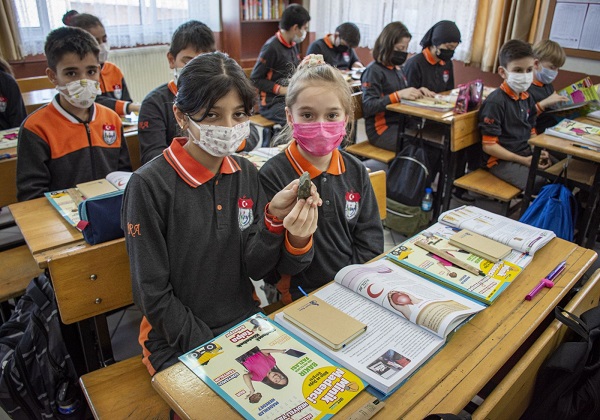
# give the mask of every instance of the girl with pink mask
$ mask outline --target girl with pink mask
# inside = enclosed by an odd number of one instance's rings
[[[302,296],[299,286],[305,291],[309,292],[331,281],[338,270],[350,264],[367,262],[383,252],[383,232],[377,205],[367,171],[360,161],[338,148],[346,135],[346,128],[352,125],[353,113],[351,91],[341,72],[325,63],[321,55],[309,55],[304,59],[291,79],[286,96],[286,108],[287,124],[280,136],[288,143],[287,150],[266,162],[259,172],[260,180],[268,199],[306,171],[317,188],[323,203],[318,209],[317,229],[313,236],[313,254],[311,264],[301,270],[285,269],[279,267],[265,278],[266,282],[276,285],[285,304]]]

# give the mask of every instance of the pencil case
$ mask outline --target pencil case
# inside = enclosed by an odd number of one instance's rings
[[[78,207],[80,220],[76,227],[82,231],[85,241],[90,244],[94,245],[123,237],[124,233],[121,227],[120,220],[120,215],[124,190],[119,190],[87,199],[81,202]]]

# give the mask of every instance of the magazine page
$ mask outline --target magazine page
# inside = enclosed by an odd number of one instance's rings
[[[598,147],[600,144],[600,127],[585,123],[568,119],[563,119],[561,122],[554,126],[546,129],[545,133],[557,137],[575,142]]]
[[[472,206],[462,206],[457,208],[443,213],[439,216],[438,221],[444,224],[457,228],[466,229],[502,243],[518,251],[532,255],[540,249],[556,236],[554,232],[548,230],[537,228],[485,210]]]
[[[444,339],[410,322],[399,312],[395,310],[393,312],[334,282],[315,292],[314,295],[367,325],[367,330],[340,350],[336,351],[330,350],[326,346],[286,320],[281,312],[274,317],[276,321],[310,343],[339,363],[352,371],[383,394],[388,394],[407,378],[445,343]]]
[[[369,300],[417,325],[422,327],[442,338],[445,337],[469,316],[482,310],[485,306],[459,295],[454,292],[429,281],[387,260],[382,259],[364,265],[352,265],[344,268],[336,274],[335,281],[341,285],[359,294]]]
[[[124,171],[115,171],[106,175],[105,179],[111,183],[112,185],[121,190],[124,190],[127,184],[133,173]]]
[[[207,343],[179,357],[182,362],[246,419],[327,419],[341,409],[365,387],[364,382],[352,372],[336,365],[333,361],[289,333],[268,318],[258,314],[241,323]]]
[[[488,305],[492,303],[520,273],[525,265],[529,264],[533,257],[513,250],[505,259],[495,263],[451,245],[448,240],[453,234],[461,230],[437,223],[429,228],[409,239],[387,253],[388,258],[406,268],[435,282]]]
[[[80,221],[78,209],[79,203],[83,201],[83,197],[79,191],[75,188],[44,193],[44,194],[51,204],[70,225],[77,228],[77,223]]]

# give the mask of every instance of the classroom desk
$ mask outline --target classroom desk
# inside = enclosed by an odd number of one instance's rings
[[[596,237],[600,220],[600,170],[600,152],[574,147],[571,141],[545,134],[541,134],[530,139],[529,142],[533,147],[532,165],[531,165],[522,203],[521,215],[525,212],[531,201],[532,192],[534,180],[536,175],[541,175],[547,177],[554,178],[557,174],[550,174],[546,171],[538,170],[538,164],[541,153],[543,149],[562,153],[582,161],[588,162],[592,164],[587,179],[572,180],[574,185],[589,190],[589,195],[586,204],[586,209],[580,217],[584,225],[578,224],[584,229],[578,234],[579,238],[578,242],[588,248],[593,248],[596,241]],[[592,174],[595,174],[592,179],[590,179]],[[569,168],[567,172],[569,175]]]
[[[61,319],[64,324],[77,324],[81,338],[83,362],[87,371],[92,371],[113,361],[112,349],[104,312],[123,307],[132,303],[131,284],[128,259],[124,238],[122,238],[96,245],[90,245],[84,241],[82,233],[68,223],[49,202],[45,197],[9,205],[9,208],[25,240],[34,259],[40,268],[47,269],[50,275],[57,298]],[[119,287],[122,291],[117,298],[107,300],[105,291]],[[78,287],[76,292],[72,286],[73,282],[86,282],[90,285],[82,295]],[[85,312],[90,316],[80,316]]]
[[[456,114],[452,111],[437,111],[421,107],[413,106],[400,103],[388,105],[386,108],[391,111],[406,115],[423,119],[445,125],[447,128],[448,135],[444,137],[442,148],[442,163],[440,175],[440,180],[438,181],[437,202],[433,217],[436,218],[440,211],[444,211],[449,208],[454,179],[454,175],[457,169],[457,152],[467,147],[480,141],[480,136],[478,128],[478,111],[476,110],[461,114]]]
[[[597,257],[595,252],[556,238],[539,251],[531,263],[493,305],[478,314],[454,334],[446,345],[435,355],[386,401],[386,406],[374,417],[384,419],[421,419],[430,413],[458,413],[506,363],[567,294]],[[232,408],[180,362],[153,376],[152,383],[155,389],[181,417],[186,419],[241,418]],[[524,297],[548,271],[562,260],[567,260],[567,269],[553,288],[544,290],[531,301],[525,301]],[[373,398],[364,391],[339,413],[339,418],[346,418]]]
[[[27,92],[22,93],[22,95],[27,114],[29,114],[36,110],[42,106],[52,101],[52,100],[57,93],[57,90],[53,88],[44,89]]]

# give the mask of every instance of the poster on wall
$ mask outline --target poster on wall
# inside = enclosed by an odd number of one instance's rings
[[[550,34],[550,39],[559,43],[562,47],[567,48],[596,51],[600,51],[600,26],[598,22],[600,18],[600,5],[598,1],[591,1],[583,2],[574,0],[565,2],[560,1],[556,3]]]

